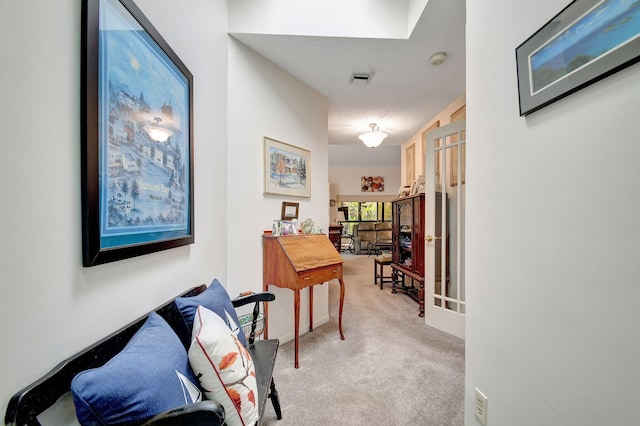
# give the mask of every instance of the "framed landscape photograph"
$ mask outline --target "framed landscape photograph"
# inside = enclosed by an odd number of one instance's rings
[[[83,266],[92,266],[194,243],[193,217],[193,76],[132,0],[83,0],[82,29],[82,180]]]
[[[274,194],[307,197],[311,197],[311,164],[310,151],[266,137],[263,138],[264,187],[264,194]]]
[[[516,49],[520,110],[521,117],[531,113],[639,61],[640,57],[640,2],[633,0],[575,0]]]

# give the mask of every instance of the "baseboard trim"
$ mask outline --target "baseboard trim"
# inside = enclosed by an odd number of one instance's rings
[[[281,344],[287,343],[288,342],[294,340],[294,331],[286,334],[282,336],[277,336]],[[324,324],[329,322],[329,317],[328,315],[318,319],[314,319],[314,329]],[[300,336],[301,336],[309,332],[309,321],[300,325]],[[276,337],[270,335],[270,339]]]

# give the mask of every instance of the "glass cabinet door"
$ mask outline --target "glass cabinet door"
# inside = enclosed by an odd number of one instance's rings
[[[408,202],[398,202],[397,216],[398,226],[398,256],[397,263],[410,269],[412,269],[413,261],[412,251],[413,243],[412,239],[413,223],[413,208],[411,200],[406,201]]]

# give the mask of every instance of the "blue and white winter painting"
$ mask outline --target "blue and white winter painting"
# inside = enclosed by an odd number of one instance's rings
[[[189,81],[137,22],[132,19],[117,0],[102,1],[100,28],[100,97],[99,101],[100,127],[100,171],[102,247],[110,247],[163,239],[163,232],[188,231],[189,199],[191,195],[189,191]]]
[[[603,0],[584,15],[530,56],[532,95],[592,62],[601,58],[640,36],[640,0]]]

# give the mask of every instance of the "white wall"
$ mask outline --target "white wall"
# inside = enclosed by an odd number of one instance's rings
[[[331,188],[331,198],[341,201],[389,201],[397,197],[397,193],[400,186],[400,169],[388,167],[368,167],[364,168],[360,167],[347,168],[341,167],[333,167],[329,169],[329,177]],[[368,192],[361,192],[361,186],[360,184],[362,176],[380,176],[384,177],[385,181],[384,191]],[[331,223],[335,223],[337,214],[338,203],[334,206],[329,208],[330,219]]]
[[[637,425],[636,396],[640,367],[640,311],[637,306],[640,295],[638,257],[640,194],[638,115],[640,108],[640,65],[635,65],[524,118],[519,116],[514,49],[569,3],[552,0],[487,0],[467,2],[467,270],[468,310],[466,348],[466,425],[477,425],[473,412],[473,390],[477,385],[488,397],[488,424],[492,426],[511,425]]]
[[[137,258],[84,269],[81,262],[80,121],[80,28],[81,2],[73,0],[48,1],[40,0],[28,2],[2,2],[0,16],[0,50],[3,59],[0,68],[0,114],[3,132],[3,151],[0,157],[0,185],[2,196],[0,275],[2,290],[0,313],[2,351],[0,355],[0,406],[5,407],[11,395],[52,368],[55,364],[191,286],[208,281],[215,275],[226,276],[225,246],[215,242],[225,240],[226,211],[215,208],[215,202],[226,198],[226,165],[224,151],[226,128],[226,79],[227,47],[225,2],[193,1],[185,8],[170,0],[139,0],[140,6],[195,76],[194,106],[195,116],[195,244]],[[219,138],[208,135],[208,124],[216,128]],[[175,22],[189,22],[190,32]],[[223,226],[210,226],[214,220]]]
[[[333,167],[329,169],[330,181],[332,185],[335,185],[335,195],[343,200],[347,198],[353,201],[360,201],[357,198],[375,200],[387,199],[390,197],[396,197],[400,184],[400,168],[380,168],[376,167],[358,168],[341,168]],[[385,180],[384,191],[366,192],[361,191],[361,176],[382,176]]]
[[[229,115],[228,180],[229,190],[227,208],[229,232],[228,251],[228,266],[229,282],[237,292],[245,290],[262,291],[262,231],[271,229],[273,219],[280,219],[283,201],[299,203],[299,221],[309,218],[326,231],[329,225],[328,204],[329,197],[327,120],[329,104],[328,99],[266,60],[237,41],[230,39],[229,56]],[[305,198],[276,195],[263,195],[263,139],[264,135],[311,151],[310,179],[311,183],[311,198]],[[276,337],[286,341],[293,338],[293,291],[270,286],[277,298],[269,307],[270,322],[269,337]],[[315,286],[314,291],[314,327],[328,321],[328,286]],[[303,290],[300,331],[308,330],[309,319],[308,290]]]

